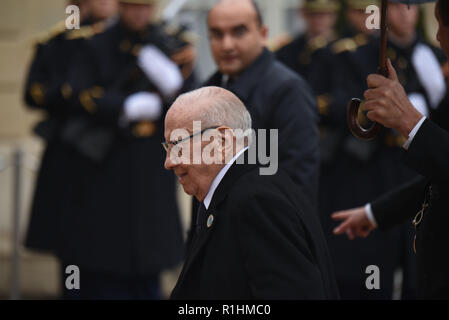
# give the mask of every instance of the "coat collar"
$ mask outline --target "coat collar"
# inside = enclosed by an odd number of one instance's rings
[[[248,164],[248,157],[250,148],[240,155],[230,168],[216,189],[211,201],[208,211],[213,210],[225,199],[235,182],[243,175],[247,172],[254,169],[260,166],[257,164]]]
[[[263,80],[263,76],[267,69],[275,60],[274,55],[265,47],[262,52],[259,56],[248,68],[243,71],[233,83],[229,86],[229,90],[236,94],[239,98],[243,100],[247,100],[251,95],[253,90],[259,82]],[[218,71],[207,81],[206,81],[205,85],[213,85],[222,87],[222,82],[223,74]]]

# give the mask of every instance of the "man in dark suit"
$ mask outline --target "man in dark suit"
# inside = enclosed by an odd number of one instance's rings
[[[172,299],[337,299],[338,294],[325,241],[318,218],[310,208],[307,199],[282,169],[274,175],[263,176],[258,165],[244,163],[249,151],[247,137],[236,132],[251,130],[251,116],[241,101],[229,91],[216,87],[206,87],[181,96],[168,111],[165,121],[166,157],[165,168],[174,171],[187,194],[192,195],[200,202],[195,234],[188,250],[186,260],[178,282],[172,294]],[[202,161],[192,162],[198,154]],[[195,128],[195,121],[200,121],[200,127]],[[212,161],[205,157],[213,154]]]
[[[406,219],[414,218],[413,223],[416,229],[416,233],[413,247],[416,253],[417,269],[417,283],[418,295],[422,298],[449,299],[449,257],[446,253],[449,243],[447,228],[449,221],[449,173],[448,169],[449,149],[449,119],[440,119],[438,124],[428,119],[413,107],[398,79],[396,72],[389,61],[388,65],[389,75],[388,79],[379,75],[370,75],[367,80],[369,89],[365,92],[367,115],[372,121],[376,121],[387,127],[396,129],[406,141],[404,145],[404,159],[407,165],[421,175],[412,182],[376,200],[365,207],[334,213],[333,218],[345,221],[333,231],[337,234],[346,233],[351,240],[356,236],[367,237],[372,230],[378,227],[388,228]],[[445,53],[449,58],[449,5],[448,1],[438,0],[436,8],[436,16],[439,23],[438,39]]]
[[[319,161],[318,131],[317,126],[318,116],[315,98],[306,82],[292,71],[280,63],[276,61],[275,56],[265,48],[268,30],[264,24],[259,10],[253,0],[221,0],[210,11],[208,17],[208,25],[211,50],[218,69],[205,84],[226,88],[238,96],[248,108],[253,120],[253,129],[279,129],[279,164],[287,173],[296,184],[304,188],[307,195],[312,201],[316,200],[318,180]]]

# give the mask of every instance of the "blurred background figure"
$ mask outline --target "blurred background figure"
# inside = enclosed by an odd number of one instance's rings
[[[378,0],[348,0],[346,4],[346,23],[341,34],[341,38],[350,38],[355,36],[359,34],[374,34],[376,31],[376,29],[368,29],[366,26],[367,19],[370,14],[367,14],[366,11],[368,7],[373,5],[380,8],[380,4]]]
[[[335,225],[330,219],[330,214],[337,210],[350,208],[354,205],[364,205],[372,198],[410,179],[414,174],[400,163],[401,147],[404,142],[394,130],[386,130],[373,141],[361,141],[352,136],[348,129],[346,118],[346,105],[352,97],[362,98],[366,85],[366,75],[377,72],[380,41],[377,37],[357,36],[369,34],[369,32],[361,32],[350,38],[344,38],[331,46],[332,62],[329,74],[330,82],[327,86],[328,92],[319,92],[319,100],[326,102],[320,105],[322,160],[320,187],[320,209],[329,243],[330,250],[333,255],[341,294],[343,299],[392,299],[394,271],[402,268],[402,299],[409,299],[415,297],[415,266],[411,245],[413,235],[412,225],[408,223],[386,232],[375,232],[371,238],[354,241],[340,239],[330,234]],[[436,112],[446,93],[441,66],[443,62],[441,53],[422,39],[416,30],[419,16],[419,7],[390,3],[388,14],[389,35],[388,46],[388,54],[398,72],[400,81],[417,109],[427,115]],[[380,290],[367,290],[364,284],[366,277],[365,268],[370,265],[378,265],[382,273]]]
[[[175,179],[163,167],[165,154],[160,144],[162,140],[162,119],[167,105],[182,89],[184,82],[180,67],[168,57],[175,55],[184,55],[180,62],[184,65],[194,63],[185,58],[185,49],[191,51],[189,55],[193,60],[190,44],[167,34],[160,24],[150,23],[153,17],[157,0],[120,0],[119,5],[119,20],[101,32],[92,32],[68,66],[68,71],[54,70],[53,74],[59,81],[54,100],[41,99],[42,106],[55,113],[51,134],[38,180],[26,242],[29,248],[52,251],[60,260],[64,299],[161,299],[159,277],[162,270],[178,266],[182,257],[182,233],[175,196]],[[69,290],[65,287],[66,269],[70,264],[79,267],[82,279],[80,290]],[[111,1],[92,0],[91,12],[114,13],[109,6]],[[65,55],[50,58],[68,60]]]
[[[376,30],[366,28],[366,21],[369,16],[366,12],[367,7],[372,5],[379,6],[378,0],[348,0],[345,4],[345,11],[340,13],[345,20],[339,38],[323,48],[317,51],[313,63],[310,68],[309,82],[314,89],[317,96],[319,111],[325,120],[331,100],[336,98],[328,95],[336,86],[332,76],[343,76],[331,73],[335,65],[343,64],[344,66],[352,65],[351,56],[352,52],[358,48],[368,43],[371,38],[376,34]],[[322,157],[326,160],[329,152],[333,152],[331,149],[335,147],[334,138],[329,136],[322,129],[322,138],[321,142],[322,150]],[[357,74],[354,81],[357,82],[359,78],[357,66],[354,70],[348,70],[349,73]],[[327,74],[327,77],[322,77],[321,74]]]
[[[67,4],[76,5],[80,8],[80,13],[81,29],[67,30],[66,28],[65,21],[61,21],[46,34],[39,39],[36,48],[36,52],[32,61],[25,86],[25,101],[29,107],[34,108],[42,109],[47,112],[48,118],[36,127],[37,133],[46,139],[51,140],[56,123],[61,115],[61,105],[67,105],[67,101],[70,97],[71,93],[71,88],[66,82],[68,70],[77,51],[82,50],[86,39],[97,33],[102,32],[115,17],[117,13],[117,0],[81,0],[79,1],[71,1]]]
[[[64,253],[64,249],[59,247],[61,239],[65,232],[62,224],[64,213],[71,204],[67,202],[74,176],[73,164],[77,161],[70,146],[73,141],[63,142],[63,135],[69,128],[65,125],[73,115],[69,101],[72,94],[72,88],[67,81],[69,68],[73,67],[74,57],[78,52],[84,50],[87,39],[97,33],[102,32],[115,17],[118,9],[116,0],[82,0],[68,2],[68,4],[78,6],[80,10],[81,29],[66,30],[65,21],[61,21],[39,40],[36,46],[36,51],[29,70],[25,86],[25,102],[30,108],[43,110],[45,114],[44,120],[38,123],[34,130],[37,135],[44,139],[46,146],[42,159],[36,184],[31,211],[31,221],[27,236],[26,245],[32,249],[53,252],[59,256]]]
[[[276,55],[277,59],[302,76],[308,81],[311,75],[310,66],[316,57],[319,50],[326,47],[331,42],[336,39],[335,26],[337,20],[340,7],[340,2],[336,0],[306,0],[301,8],[298,12],[298,19],[304,19],[306,23],[306,29],[305,33],[299,35],[289,43],[277,50]]]

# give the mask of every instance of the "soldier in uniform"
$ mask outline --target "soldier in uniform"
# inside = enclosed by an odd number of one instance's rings
[[[414,174],[400,164],[402,139],[393,130],[386,130],[373,141],[361,141],[352,136],[347,127],[346,116],[346,106],[352,96],[362,98],[366,85],[366,75],[376,73],[379,59],[379,39],[372,39],[365,45],[360,46],[351,38],[346,38],[343,43],[337,43],[332,48],[334,52],[333,68],[329,74],[332,79],[331,89],[327,94],[327,103],[321,108],[322,128],[322,135],[332,139],[327,148],[328,152],[323,154],[322,176],[320,188],[320,210],[333,257],[342,298],[349,299],[391,299],[393,290],[393,277],[395,270],[399,268],[403,269],[402,298],[413,298],[415,294],[415,268],[412,249],[409,244],[412,240],[413,231],[411,224],[403,224],[387,232],[374,232],[373,237],[354,242],[337,238],[331,234],[336,224],[331,221],[330,216],[334,211],[364,204],[388,190],[410,179]],[[438,57],[434,48],[420,39],[416,32],[416,25],[418,17],[418,7],[414,6],[409,10],[407,5],[390,3],[388,17],[389,31],[388,54],[398,72],[400,80],[414,105],[419,110],[425,110],[427,115],[437,109],[445,94],[445,87]],[[380,290],[366,290],[365,281],[368,276],[365,271],[370,264],[380,267]]]
[[[64,290],[64,297],[71,299],[161,299],[159,276],[161,271],[178,265],[183,257],[182,232],[176,203],[174,177],[163,168],[165,154],[161,145],[163,129],[161,119],[169,102],[182,88],[185,79],[191,76],[190,70],[194,51],[178,32],[168,34],[162,25],[149,23],[155,8],[155,0],[121,0],[119,6],[119,20],[103,32],[89,39],[70,66],[66,80],[67,93],[66,116],[54,148],[66,156],[66,161],[51,160],[51,165],[57,165],[65,175],[52,196],[57,195],[61,203],[50,211],[35,204],[27,241],[29,246],[54,252],[61,261],[64,286],[64,270],[67,265],[79,266],[82,286],[79,290]],[[40,242],[46,243],[44,249],[39,246]]]
[[[47,32],[39,37],[35,46],[35,53],[31,62],[24,89],[24,99],[28,107],[34,110],[41,110],[44,114],[44,119],[35,126],[34,132],[45,140],[46,145],[43,154],[38,175],[31,209],[30,218],[25,244],[29,249],[56,253],[59,240],[59,235],[63,232],[60,227],[59,218],[63,212],[70,204],[66,203],[64,197],[67,192],[67,186],[75,174],[70,169],[71,164],[76,162],[71,146],[73,141],[62,142],[67,122],[72,114],[69,101],[72,95],[72,88],[67,81],[69,67],[73,62],[75,54],[84,48],[86,40],[96,34],[101,32],[107,27],[117,14],[117,0],[103,1],[99,7],[99,1],[93,0],[81,0],[79,1],[70,1],[69,5],[77,5],[80,10],[80,29],[66,30],[65,21],[61,21]]]
[[[292,41],[276,51],[276,55],[277,59],[296,72],[308,80],[311,75],[310,66],[320,50],[336,39],[334,28],[340,7],[339,1],[335,0],[306,0],[300,11],[301,16],[305,19],[307,27],[306,32],[298,36]]]

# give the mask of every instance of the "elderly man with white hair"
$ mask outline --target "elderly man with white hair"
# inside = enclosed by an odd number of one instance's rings
[[[231,92],[217,87],[206,87],[180,96],[168,111],[165,120],[165,140],[163,144],[167,151],[165,168],[174,171],[187,194],[195,196],[200,203],[195,233],[188,249],[186,260],[178,282],[172,294],[172,299],[337,299],[338,294],[325,241],[318,218],[308,206],[304,196],[282,169],[273,175],[261,175],[261,165],[245,163],[250,154],[248,143],[239,143],[240,133],[251,128],[251,118],[244,104]],[[201,161],[194,162],[195,152],[201,154]],[[202,128],[196,128],[199,120]],[[207,161],[209,155],[214,161]]]

